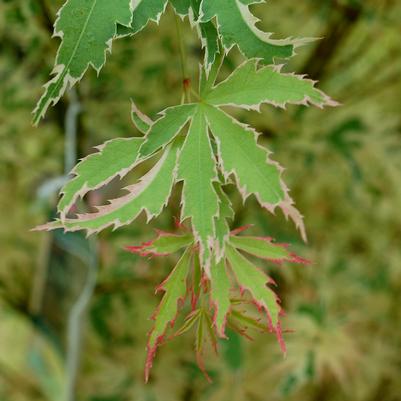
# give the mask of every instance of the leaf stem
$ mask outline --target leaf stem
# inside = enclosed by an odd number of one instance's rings
[[[190,89],[191,83],[189,76],[187,72],[187,64],[186,60],[187,60],[185,47],[184,40],[181,27],[181,22],[179,17],[175,12],[175,18],[176,28],[179,46],[180,59],[182,79],[183,91],[183,97],[187,102],[191,102],[191,93]]]

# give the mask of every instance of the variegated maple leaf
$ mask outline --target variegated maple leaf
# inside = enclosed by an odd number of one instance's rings
[[[208,79],[202,76],[199,102],[166,108],[154,122],[134,108],[133,117],[139,127],[146,131],[143,138],[117,139],[107,142],[99,148],[99,152],[89,156],[80,162],[72,172],[74,176],[64,187],[59,205],[60,219],[41,228],[49,229],[62,227],[67,231],[86,230],[91,234],[110,226],[115,228],[131,223],[144,210],[149,220],[160,214],[167,203],[175,183],[183,182],[181,220],[190,220],[194,236],[199,247],[201,264],[209,276],[213,252],[219,262],[224,252],[228,229],[224,214],[230,213],[230,203],[221,186],[229,179],[233,178],[244,200],[251,195],[255,196],[261,206],[271,212],[279,207],[287,217],[292,219],[301,232],[302,238],[306,238],[302,217],[295,207],[282,178],[282,168],[270,158],[268,151],[257,142],[258,135],[252,128],[237,121],[220,107],[228,105],[245,109],[258,109],[263,103],[284,108],[287,104],[310,104],[320,107],[335,104],[330,98],[314,86],[314,82],[295,75],[282,73],[278,67],[270,66],[258,67],[257,60],[249,60],[236,69],[226,80],[215,85],[212,81],[216,75],[212,70]],[[154,155],[160,155],[157,163],[138,183],[125,188],[127,194],[103,206],[99,206],[97,212],[65,218],[76,198],[107,183],[117,175],[122,176],[133,168]]]
[[[280,320],[281,309],[276,297],[268,285],[274,282],[245,257],[244,253],[275,262],[305,263],[285,248],[266,238],[238,236],[241,230],[230,232],[229,222],[235,215],[224,188],[227,183],[235,183],[244,201],[253,195],[263,208],[273,213],[279,207],[286,217],[292,219],[304,240],[306,236],[302,216],[296,208],[283,179],[283,168],[270,158],[270,152],[258,143],[258,133],[247,125],[240,122],[227,113],[225,106],[258,111],[263,104],[284,108],[289,104],[320,107],[337,105],[328,96],[315,87],[315,82],[294,74],[282,73],[281,66],[272,64],[277,60],[292,57],[295,48],[303,42],[298,40],[275,40],[255,27],[256,18],[249,12],[249,6],[264,0],[169,0],[175,12],[182,17],[188,16],[192,24],[196,26],[205,51],[205,60],[200,75],[199,93],[195,94],[197,101],[165,108],[154,121],[132,106],[132,121],[142,136],[113,139],[98,147],[96,152],[81,160],[71,173],[71,178],[63,188],[58,206],[59,219],[37,228],[43,230],[62,228],[66,231],[86,230],[89,235],[110,227],[117,228],[131,223],[143,212],[149,221],[160,214],[168,202],[176,183],[182,184],[181,201],[181,223],[190,222],[190,231],[183,235],[169,235],[161,232],[156,240],[129,249],[142,255],[167,255],[185,248],[185,252],[169,276],[158,288],[165,293],[153,317],[154,325],[149,337],[146,373],[147,379],[158,344],[164,340],[168,326],[174,325],[178,312],[190,293],[192,310],[177,333],[181,334],[196,325],[196,352],[199,365],[203,369],[202,354],[205,332],[215,347],[217,337],[225,337],[226,324],[245,335],[245,327],[266,328],[275,333],[284,350]],[[119,0],[115,2],[68,0],[58,14],[55,31],[62,39],[54,71],[55,76],[48,84],[35,112],[35,122],[39,121],[49,106],[57,101],[66,89],[80,79],[90,64],[99,71],[114,38],[138,34],[150,21],[158,22],[168,4],[168,0]],[[116,177],[121,177],[145,162],[152,167],[137,182],[125,187],[126,194],[97,207],[95,212],[81,214],[72,212],[75,203],[89,192],[104,186]],[[222,82],[216,82],[225,54],[236,45],[247,60]],[[246,315],[235,307],[242,302],[242,294],[247,292],[260,311],[265,313],[267,325]],[[235,282],[240,291],[240,301],[231,298]],[[209,300],[207,309],[198,299],[205,297]]]
[[[182,327],[177,330],[176,335],[183,334],[195,326],[197,338],[195,347],[200,368],[205,371],[201,355],[205,334],[209,337],[213,347],[217,346],[217,337],[226,338],[226,328],[227,322],[242,334],[249,326],[275,333],[283,351],[285,349],[280,320],[281,308],[278,298],[269,286],[275,282],[243,255],[248,254],[275,263],[285,262],[307,264],[309,262],[290,252],[287,245],[274,243],[271,238],[238,235],[244,228],[230,232],[224,257],[220,261],[212,263],[210,278],[201,273],[198,263],[198,249],[194,236],[188,232],[181,235],[159,232],[156,238],[139,246],[128,246],[126,250],[144,256],[152,256],[169,255],[185,248],[185,252],[169,276],[156,290],[164,290],[164,296],[152,317],[154,323],[148,339],[145,377],[148,381],[151,366],[158,346],[166,340],[166,334],[169,327],[174,327],[177,314],[191,294],[191,310]],[[248,292],[259,311],[265,315],[265,324],[243,313],[239,307],[242,303],[232,297],[237,287],[241,294]],[[200,291],[201,286],[207,290]]]
[[[117,33],[117,25],[130,26],[132,19],[132,9],[131,0],[116,0],[111,2],[107,0],[90,0],[86,1],[76,0],[67,0],[63,7],[59,10],[54,28],[54,36],[59,37],[62,41],[58,50],[54,67],[52,72],[54,76],[45,86],[45,92],[39,101],[34,111],[34,124],[38,123],[50,105],[57,103],[64,92],[82,78],[89,66],[93,67],[98,73],[105,63],[107,52],[111,51],[111,44]]]
[[[166,11],[169,0],[118,0],[112,2],[104,0],[90,0],[83,2],[79,0],[67,0],[58,13],[54,28],[54,36],[61,39],[52,73],[53,77],[45,86],[45,90],[34,111],[33,121],[35,125],[43,118],[48,108],[57,103],[66,90],[80,81],[90,65],[99,73],[106,60],[106,54],[111,51],[112,41],[125,36],[134,36],[145,28],[152,21],[158,23],[162,14]],[[265,0],[170,0],[172,7],[180,17],[189,16],[192,24],[197,29],[202,46],[205,50],[205,68],[207,72],[219,53],[219,40],[221,40],[226,53],[236,45],[247,58],[259,58],[264,64],[271,64],[277,59],[286,59],[292,56],[296,47],[304,44],[305,40],[293,39],[273,40],[270,33],[265,33],[254,27],[257,20],[248,9],[250,4],[263,2]]]

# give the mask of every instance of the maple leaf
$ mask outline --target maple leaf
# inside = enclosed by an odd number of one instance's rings
[[[192,305],[192,311],[186,318],[183,325],[176,331],[175,336],[186,333],[195,326],[196,335],[195,348],[198,365],[208,379],[202,356],[204,343],[207,336],[214,349],[217,347],[217,336],[226,339],[226,324],[230,321],[230,327],[247,337],[246,327],[275,333],[283,351],[285,351],[285,344],[283,339],[280,318],[282,311],[278,298],[269,285],[274,284],[273,280],[245,257],[243,253],[251,254],[258,258],[281,264],[285,262],[301,264],[310,263],[289,250],[287,245],[274,243],[271,238],[238,235],[248,227],[243,227],[232,231],[226,244],[224,256],[218,261],[213,257],[210,269],[210,277],[201,274],[198,255],[200,250],[195,246],[196,240],[192,234],[186,233],[180,235],[160,232],[156,238],[139,246],[129,246],[126,250],[145,256],[151,255],[156,256],[172,254],[186,248],[182,257],[173,271],[163,285],[166,290],[166,295],[154,315],[155,325],[149,337],[148,354],[145,371],[148,379],[151,364],[157,348],[162,342],[169,323],[174,323],[177,310],[177,301],[183,303],[191,291],[196,292]],[[239,288],[241,294],[248,290],[259,312],[263,311],[266,318],[266,324],[242,311],[237,307],[243,304],[243,300],[234,300],[231,295],[235,288]],[[209,310],[204,306],[208,304],[202,301],[200,307],[196,307],[198,297],[209,297]],[[193,256],[192,267],[189,261],[190,252]],[[190,281],[187,275],[192,271]],[[176,285],[172,284],[177,279]],[[199,290],[202,286],[204,291]]]
[[[235,44],[247,58],[259,58],[266,64],[272,64],[276,58],[286,59],[292,56],[295,48],[305,43],[305,40],[293,39],[277,40],[271,39],[271,34],[260,31],[255,25],[258,19],[253,16],[249,10],[249,5],[262,2],[265,0],[202,0],[200,11],[200,22],[206,22],[216,17],[218,30],[227,53]]]
[[[106,142],[102,145],[97,147],[99,152],[89,155],[78,163],[71,173],[74,177],[65,185],[61,191],[62,196],[58,205],[58,210],[63,219],[78,197],[83,197],[87,192],[97,189],[111,181],[114,177],[119,176],[121,178],[129,172],[135,165],[140,147],[143,142],[143,138],[118,138]]]
[[[110,201],[108,205],[97,207],[98,211],[93,213],[79,214],[76,218],[57,220],[51,223],[38,227],[37,230],[51,230],[63,227],[65,231],[76,231],[85,229],[90,234],[98,232],[110,226],[119,227],[131,223],[144,210],[149,220],[160,214],[167,203],[176,177],[176,168],[178,152],[180,148],[180,141],[173,143],[167,148],[158,162],[138,183],[125,188],[128,194],[116,199]]]
[[[285,352],[285,346],[282,337],[281,326],[279,320],[279,315],[281,311],[277,297],[274,293],[266,284],[274,284],[274,282],[242,255],[233,247],[228,246],[226,251],[227,259],[233,271],[237,281],[240,287],[241,291],[248,290],[251,294],[258,308],[265,310],[267,316],[269,329],[276,334],[282,348]]]
[[[271,153],[258,143],[258,132],[229,115],[225,106],[258,111],[263,104],[284,108],[289,104],[320,107],[337,105],[311,81],[300,75],[282,73],[280,65],[267,65],[292,56],[296,47],[308,41],[292,39],[275,40],[255,27],[257,21],[248,8],[265,0],[119,0],[112,2],[89,0],[82,4],[77,0],[68,0],[59,12],[55,27],[55,35],[62,38],[51,80],[35,110],[34,123],[38,122],[51,104],[55,104],[66,90],[80,80],[90,65],[100,72],[113,39],[139,33],[151,21],[158,23],[169,2],[180,17],[187,17],[197,30],[205,52],[204,64],[200,71],[199,93],[195,95],[196,101],[165,108],[154,122],[132,103],[131,120],[143,137],[121,138],[111,140],[98,147],[98,151],[81,160],[73,170],[71,180],[64,186],[58,206],[59,219],[36,229],[45,230],[62,228],[66,231],[86,230],[89,235],[110,227],[115,228],[132,223],[143,211],[149,220],[159,215],[168,203],[175,184],[182,183],[180,224],[191,222],[191,229],[180,235],[158,232],[157,238],[138,246],[126,247],[129,251],[144,256],[168,255],[185,249],[179,261],[165,281],[157,289],[165,292],[153,317],[154,323],[148,339],[145,375],[147,381],[157,348],[164,340],[168,327],[174,325],[177,314],[187,297],[191,293],[191,311],[177,334],[183,334],[196,325],[195,348],[198,364],[208,379],[203,360],[204,343],[207,338],[216,350],[218,337],[225,338],[226,324],[245,335],[247,326],[274,332],[285,351],[280,320],[282,312],[278,298],[270,287],[274,281],[247,258],[246,254],[275,263],[308,263],[290,251],[286,245],[275,243],[269,238],[240,235],[244,227],[230,232],[229,222],[234,216],[231,202],[224,189],[225,184],[235,184],[244,200],[253,195],[262,207],[273,213],[278,208],[294,222],[305,241],[306,235],[302,216],[296,208],[283,179],[283,168],[271,158]],[[96,212],[71,215],[71,208],[78,198],[109,183],[115,177],[122,177],[145,161],[154,164],[138,182],[125,188],[126,194],[96,208]],[[237,46],[247,60],[222,82],[215,84],[225,55],[233,46]],[[245,303],[244,292],[267,318],[266,326],[237,307]],[[233,300],[231,294],[239,288],[240,299]]]
[[[256,59],[246,62],[221,83],[214,85],[221,61],[217,59],[207,79],[203,74],[199,102],[170,107],[163,111],[158,119],[153,122],[145,116],[133,105],[133,120],[145,134],[143,138],[132,140],[133,152],[125,158],[121,156],[122,144],[118,141],[107,144],[100,153],[89,157],[76,167],[75,176],[65,187],[60,208],[63,219],[42,227],[49,229],[61,227],[68,231],[85,229],[91,234],[111,225],[118,227],[133,221],[143,209],[147,214],[149,219],[159,214],[168,200],[172,187],[179,181],[183,182],[181,220],[190,219],[196,242],[200,248],[200,263],[210,277],[211,254],[215,255],[218,262],[222,256],[229,232],[226,220],[233,217],[230,203],[220,186],[232,176],[244,200],[251,195],[255,196],[261,206],[272,212],[278,207],[295,222],[305,240],[306,236],[302,217],[295,207],[282,178],[282,167],[270,159],[268,150],[257,143],[257,132],[229,116],[221,107],[227,105],[248,109],[257,108],[264,103],[282,107],[287,104],[311,104],[319,107],[336,105],[329,97],[315,87],[314,82],[295,75],[281,73],[278,68],[270,67],[258,68]],[[96,212],[65,220],[63,215],[76,198],[106,182],[116,175],[123,174],[146,159],[161,153],[159,163],[138,184],[126,188],[129,193],[105,206],[100,206]],[[94,172],[102,161],[110,161],[110,165],[103,171]],[[212,144],[212,139],[216,144],[216,154]],[[188,123],[189,129],[183,130]]]
[[[234,211],[232,208],[231,202],[229,198],[220,185],[215,185],[216,192],[219,196],[219,214],[215,221],[215,235],[214,250],[217,262],[224,256],[225,245],[228,240],[230,233],[230,228],[227,220],[232,220],[234,217]]]
[[[132,18],[131,0],[116,0],[112,2],[105,0],[91,0],[83,2],[79,0],[67,0],[63,7],[59,10],[57,19],[54,28],[54,36],[60,37],[62,41],[58,50],[54,67],[52,73],[54,77],[45,86],[45,92],[39,101],[34,111],[34,124],[38,124],[39,120],[44,116],[49,106],[56,104],[67,88],[72,86],[80,80],[90,65],[99,73],[106,60],[106,53],[111,50],[111,44],[117,33],[117,24],[124,26],[130,25]]]
[[[167,278],[157,289],[157,291],[164,291],[164,295],[152,318],[154,321],[154,325],[149,335],[147,350],[147,355],[145,369],[145,380],[148,381],[150,370],[152,366],[152,362],[158,346],[163,341],[164,335],[169,324],[173,326],[178,312],[179,302],[183,303],[187,293],[186,279],[189,269],[191,257],[190,249],[187,249],[175,267]]]
[[[144,29],[150,21],[158,23],[162,14],[165,12],[168,0],[133,0],[133,13],[132,22],[128,26],[124,24],[118,26],[118,36],[134,35],[138,33]]]
[[[135,35],[144,29],[150,21],[158,23],[162,14],[166,11],[168,0],[118,0],[111,3],[104,0],[90,0],[83,4],[78,0],[67,0],[59,12],[55,23],[54,36],[62,38],[52,73],[56,76],[45,85],[45,92],[39,101],[34,111],[34,124],[36,125],[45,114],[49,106],[56,104],[67,88],[71,87],[80,80],[90,65],[99,73],[106,60],[106,53],[111,50],[112,41],[116,38]],[[182,16],[189,16],[192,25],[196,27],[202,46],[205,50],[205,69],[207,73],[220,52],[219,41],[220,37],[227,53],[233,45],[237,45],[244,55],[249,58],[257,58],[266,64],[272,64],[276,58],[287,58],[293,55],[294,49],[306,41],[289,39],[283,40],[273,40],[270,36],[254,27],[257,20],[249,11],[249,5],[264,0],[170,0],[175,12]],[[215,16],[217,21],[217,28],[212,21]]]
[[[153,154],[161,148],[163,148],[177,136],[185,125],[195,113],[197,108],[196,104],[182,104],[184,105],[174,106],[166,109],[161,113],[161,117],[152,124],[146,134],[144,142],[140,149],[139,156],[143,158]]]
[[[231,308],[230,295],[231,284],[227,273],[225,260],[220,260],[220,262],[214,264],[211,268],[211,294],[210,292],[211,303],[214,309],[213,323],[216,329],[217,334],[222,338],[226,338],[225,332],[226,320]]]
[[[148,116],[141,112],[133,101],[131,101],[131,118],[134,125],[142,134],[146,134],[153,122]]]
[[[219,214],[219,198],[214,188],[214,182],[218,182],[217,175],[216,162],[213,154],[205,118],[201,109],[193,116],[192,122],[180,155],[178,163],[178,179],[183,181],[182,206],[182,221],[187,218],[191,219],[194,235],[201,248],[200,253],[201,263],[207,271],[209,270],[211,254],[216,233],[215,228],[215,219]]]
[[[202,46],[205,50],[205,54],[204,67],[208,70],[215,60],[217,55],[220,51],[219,46],[219,36],[216,28],[212,21],[201,22],[199,18],[200,14],[201,0],[170,0],[171,3],[177,14],[183,17],[187,15],[190,19],[191,25],[196,27],[198,35],[201,41]]]
[[[249,110],[260,110],[261,104],[270,104],[276,107],[284,108],[288,104],[306,105],[311,104],[318,107],[329,106],[336,106],[339,104],[331,99],[326,94],[315,87],[316,82],[308,79],[301,75],[281,73],[282,66],[265,66],[258,69],[258,60],[252,59],[246,61],[236,69],[227,79],[211,88],[208,88],[203,91],[202,96],[208,104],[216,106],[232,106]]]
[[[180,235],[176,235],[159,231],[157,238],[151,241],[145,243],[139,246],[127,246],[126,249],[132,253],[136,253],[142,256],[146,256],[150,255],[155,256],[164,256],[169,255],[176,252],[185,247],[187,247],[192,244],[194,240],[192,234]]]

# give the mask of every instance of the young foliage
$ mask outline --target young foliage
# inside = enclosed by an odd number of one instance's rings
[[[159,288],[165,293],[154,317],[154,327],[149,335],[146,380],[157,348],[164,339],[168,326],[173,326],[178,312],[190,294],[191,311],[177,334],[182,334],[196,326],[196,350],[198,365],[205,371],[202,356],[206,337],[216,349],[217,337],[226,338],[226,324],[244,335],[248,326],[274,332],[284,350],[280,319],[281,309],[276,296],[269,286],[273,281],[249,259],[244,254],[276,263],[308,263],[281,244],[276,244],[268,238],[239,236],[242,229],[230,232],[230,222],[235,217],[231,202],[225,191],[225,184],[234,183],[244,200],[253,195],[262,208],[272,213],[278,208],[293,221],[305,240],[306,236],[302,215],[296,208],[283,179],[283,168],[270,158],[270,152],[258,142],[258,132],[231,116],[223,107],[228,106],[248,110],[259,110],[263,104],[284,108],[289,104],[321,107],[337,105],[312,82],[303,76],[281,72],[282,66],[273,64],[276,59],[290,58],[302,40],[275,40],[255,27],[256,20],[249,11],[249,6],[264,0],[170,0],[173,10],[181,17],[187,16],[198,31],[206,56],[200,71],[199,93],[194,94],[195,101],[165,108],[154,121],[145,115],[132,103],[132,122],[144,136],[111,140],[98,147],[98,151],[85,158],[73,169],[71,180],[64,186],[58,208],[60,216],[55,221],[38,228],[44,230],[62,228],[66,231],[86,230],[89,235],[110,227],[117,228],[131,223],[144,211],[148,221],[159,215],[167,204],[175,184],[181,184],[181,226],[191,224],[182,236],[160,232],[156,239],[141,245],[128,247],[129,251],[145,256],[166,255],[185,249],[184,253],[172,272]],[[118,1],[111,4],[101,1],[87,1],[81,9],[75,0],[69,0],[60,12],[55,29],[63,39],[56,61],[56,76],[49,84],[36,112],[36,122],[43,115],[49,105],[56,102],[67,87],[79,80],[90,64],[99,70],[105,61],[105,53],[114,38],[138,33],[151,21],[158,22],[168,4],[167,0]],[[75,202],[89,192],[104,186],[117,176],[122,177],[145,161],[153,165],[138,182],[125,188],[126,194],[96,208],[95,212],[81,214],[72,212]],[[247,59],[224,80],[216,83],[225,54],[236,45]],[[239,306],[245,304],[247,295],[266,317],[266,325],[246,314]],[[79,14],[79,24],[69,21],[74,14]],[[239,300],[232,297],[239,288]]]
[[[239,236],[237,235],[245,229],[241,228],[230,233],[224,257],[218,262],[214,258],[210,271],[210,276],[198,274],[196,257],[190,264],[190,254],[197,251],[196,238],[191,234],[175,235],[161,232],[156,239],[140,246],[133,246],[127,247],[128,251],[144,256],[151,255],[166,255],[187,247],[176,267],[162,286],[166,293],[153,317],[155,324],[149,336],[147,361],[146,366],[146,380],[158,345],[162,344],[169,323],[173,328],[177,311],[177,303],[184,307],[189,294],[196,288],[202,288],[207,290],[197,292],[196,297],[192,296],[191,304],[192,310],[187,317],[183,326],[177,331],[176,335],[184,334],[197,324],[197,338],[195,350],[200,368],[204,370],[201,355],[205,332],[207,332],[213,346],[217,346],[216,337],[226,338],[226,326],[229,318],[236,320],[237,324],[231,326],[242,334],[241,324],[247,327],[254,327],[275,333],[283,350],[285,350],[280,321],[281,309],[278,298],[269,286],[275,282],[241,253],[245,252],[279,264],[285,262],[307,264],[307,261],[290,252],[286,245],[274,243],[270,238]],[[244,315],[240,308],[247,303],[244,292],[249,292],[258,310],[266,315],[264,324]],[[240,300],[232,298],[237,288],[239,292]],[[176,285],[170,284],[172,281],[176,281]],[[187,278],[192,274],[192,280]]]
[[[154,325],[150,333],[147,348],[148,353],[145,370],[145,377],[147,382],[149,377],[149,373],[152,366],[152,362],[158,345],[163,341],[163,338],[169,324],[173,327],[178,311],[179,303],[184,301],[187,292],[186,279],[188,273],[191,256],[190,249],[187,249],[175,267],[165,281],[158,287],[156,291],[164,291],[164,295],[152,319],[154,320]]]

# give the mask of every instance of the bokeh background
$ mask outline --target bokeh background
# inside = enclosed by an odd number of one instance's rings
[[[300,210],[304,213],[309,236],[309,244],[303,244],[292,225],[280,215],[272,216],[260,210],[252,198],[244,206],[236,193],[232,192],[237,214],[233,227],[254,223],[251,233],[275,236],[278,241],[291,243],[298,253],[314,262],[309,266],[265,266],[279,283],[279,292],[287,313],[283,326],[294,331],[285,335],[289,354],[284,358],[273,336],[253,332],[253,342],[230,332],[230,340],[221,342],[219,357],[207,352],[204,360],[214,383],[209,384],[195,365],[192,335],[181,336],[159,349],[150,384],[144,385],[143,376],[146,336],[151,324],[149,318],[158,301],[153,290],[173,266],[175,258],[143,260],[124,251],[124,246],[135,244],[154,236],[153,228],[174,230],[174,217],[178,215],[177,198],[173,198],[161,218],[146,227],[144,219],[116,232],[106,231],[88,242],[81,234],[33,233],[29,229],[52,218],[59,189],[71,164],[109,138],[138,135],[130,120],[130,97],[150,116],[180,100],[181,83],[178,44],[172,10],[163,17],[159,27],[153,24],[135,38],[115,42],[112,55],[99,77],[91,70],[78,88],[62,99],[37,129],[31,126],[31,112],[51,69],[59,40],[51,39],[52,25],[61,0],[2,0],[0,7],[0,401],[78,400],[93,401],[284,401],[401,401],[401,2],[397,0],[276,0],[253,7],[263,29],[277,33],[277,37],[303,36],[324,38],[301,49],[284,70],[302,72],[320,81],[320,87],[343,105],[339,108],[323,110],[291,106],[285,111],[262,106],[262,112],[239,112],[238,118],[251,122],[262,134],[261,141],[274,152],[274,158],[286,167],[285,177]],[[185,22],[185,37],[190,69],[195,80],[201,53],[196,35]],[[98,204],[120,194],[120,188],[137,177],[132,175],[97,192],[86,202]],[[234,49],[224,65],[223,75],[229,73],[242,58]]]

